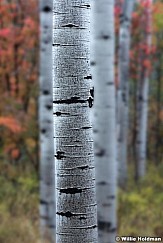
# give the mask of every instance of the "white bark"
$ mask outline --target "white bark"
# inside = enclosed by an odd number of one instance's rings
[[[131,23],[131,18],[134,6],[135,0],[125,0],[124,2],[123,9],[120,22],[119,45],[119,83],[117,99],[118,119],[117,118],[118,132],[118,161],[119,183],[122,187],[126,184],[127,178],[127,158],[128,136],[128,123],[129,99],[129,61],[130,41],[131,33],[130,29]]]
[[[94,108],[94,143],[95,157],[96,179],[97,202],[98,218],[99,243],[114,243],[115,239],[117,223],[116,222],[116,187],[117,189],[116,181],[117,177],[116,155],[116,129],[115,106],[115,95],[114,72],[114,0],[94,0],[92,3],[92,47],[91,63],[94,86],[94,93],[95,97]]]
[[[57,221],[56,228],[56,243],[82,243],[86,242],[91,243],[97,243],[97,233],[95,189],[95,174],[93,150],[92,127],[90,120],[90,111],[92,104],[92,98],[90,95],[91,80],[89,59],[90,57],[90,45],[89,41],[90,31],[90,0],[54,0],[53,39],[53,90],[54,94],[53,98],[54,124],[54,136],[56,167],[56,217]]]
[[[149,82],[149,70],[144,68],[142,71],[141,80],[139,80],[137,94],[137,127],[136,148],[136,179],[138,179],[144,176],[146,171],[146,157],[147,137],[147,130],[148,110],[148,102]],[[152,11],[151,7],[153,2],[154,1],[150,0],[150,6],[145,10],[146,18],[145,35],[144,40],[145,38],[145,43],[149,48],[151,47],[152,37]],[[144,56],[145,59],[150,58],[149,54]]]
[[[52,106],[53,108],[52,99],[52,0],[40,0],[40,85],[39,108],[39,115],[40,137],[40,205],[41,229],[43,240],[47,237],[50,238],[51,242],[54,242],[55,234],[55,195],[54,174],[55,176],[54,167],[54,156],[53,133],[53,121]]]

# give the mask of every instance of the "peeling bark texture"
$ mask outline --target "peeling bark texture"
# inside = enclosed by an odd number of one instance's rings
[[[52,0],[40,0],[40,38],[40,85],[39,108],[39,114],[40,136],[40,212],[41,228],[41,232],[43,240],[47,239],[51,242],[54,242],[55,234],[55,182],[54,175],[55,177],[54,166],[54,156],[53,133],[53,121],[52,84]]]
[[[93,98],[90,93],[92,81],[90,73],[90,44],[89,40],[90,34],[90,0],[54,0],[53,17],[53,103],[54,125],[54,135],[56,171],[56,243],[82,243],[86,242],[93,243],[97,243],[97,217],[95,191],[95,174],[93,150],[93,141],[92,126],[90,117],[90,113],[93,103]]]
[[[119,45],[119,84],[117,94],[117,107],[118,117],[117,121],[118,135],[118,173],[119,185],[123,187],[126,184],[127,180],[127,163],[128,131],[128,123],[129,101],[129,62],[130,40],[131,32],[130,28],[131,24],[131,18],[135,2],[135,0],[125,0],[123,5],[123,9],[120,21]]]
[[[116,160],[116,128],[115,105],[115,96],[114,73],[114,0],[94,0],[92,3],[92,25],[91,32],[92,30],[91,44],[92,50],[91,54],[92,74],[94,85],[94,94],[95,98],[94,103],[94,117],[93,121],[94,129],[94,145],[95,157],[97,201],[98,221],[99,243],[114,243],[115,239],[117,223],[116,222],[116,187],[117,189],[116,181],[117,177],[116,173],[117,169]]]
[[[141,177],[145,176],[146,170],[146,158],[147,138],[147,130],[148,110],[148,102],[149,82],[149,71],[146,67],[141,70],[141,78],[138,82],[137,99],[137,126],[136,147],[136,172],[135,177],[137,181]],[[145,45],[146,45],[150,48],[151,47],[152,39],[152,5],[153,1],[151,0],[150,1],[150,5],[145,11],[145,19],[146,17],[145,24],[146,22],[145,31],[145,37],[144,35]],[[150,55],[144,54],[144,59],[150,59]]]

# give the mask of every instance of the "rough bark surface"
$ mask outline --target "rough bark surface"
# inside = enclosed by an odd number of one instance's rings
[[[92,79],[90,72],[90,44],[89,40],[90,32],[90,0],[54,0],[53,36],[53,103],[54,125],[54,138],[55,150],[56,172],[56,225],[56,243],[82,243],[86,242],[91,243],[97,243],[97,221],[95,191],[95,174],[93,150],[92,127],[90,120],[90,110],[93,104],[93,98],[90,90]]]
[[[40,136],[40,207],[41,227],[41,231],[43,239],[48,238],[50,242],[54,242],[55,234],[55,197],[54,174],[55,176],[54,167],[54,156],[53,133],[53,120],[52,81],[52,0],[40,0],[40,57],[40,84],[39,107],[39,114]]]
[[[92,3],[92,45],[91,61],[93,81],[94,83],[94,94],[95,98],[94,105],[94,143],[95,157],[96,179],[97,202],[98,218],[99,243],[115,243],[115,238],[117,225],[116,220],[116,173],[117,169],[116,162],[116,129],[115,106],[115,96],[114,73],[114,0],[94,0]]]
[[[144,176],[146,171],[146,158],[147,138],[147,130],[148,110],[148,102],[149,82],[149,72],[148,68],[145,68],[141,70],[141,79],[139,80],[137,94],[137,127],[136,148],[136,179],[138,179]],[[144,38],[145,42],[144,42],[148,47],[150,50],[152,39],[152,5],[153,1],[151,0],[150,0],[150,4],[146,10],[145,11],[145,24],[146,22],[145,30],[145,34]],[[144,59],[150,59],[150,55],[144,55]]]
[[[130,29],[131,23],[131,18],[135,2],[135,0],[125,0],[123,5],[123,9],[120,21],[119,45],[119,83],[117,100],[118,115],[117,123],[118,127],[118,162],[119,182],[120,186],[124,186],[126,184],[127,178],[127,150],[128,142],[127,144],[128,138],[128,122],[129,100],[129,63],[130,39],[131,33]]]

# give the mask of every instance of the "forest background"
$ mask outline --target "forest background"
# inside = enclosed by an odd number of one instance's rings
[[[16,0],[10,1],[0,0],[0,78],[1,82],[0,89],[0,182],[0,242],[5,243],[21,242],[25,243],[28,242],[35,243],[40,242],[39,225],[39,133],[38,115],[39,77],[39,2],[35,0],[22,1],[24,0]],[[150,53],[152,57],[143,61],[140,65],[141,60],[137,56],[139,50],[144,50],[149,51],[141,42],[143,27],[141,23],[141,17],[145,8],[149,7],[141,4],[132,14],[131,52],[130,53],[130,121],[128,146],[129,150],[128,156],[129,164],[129,176],[127,184],[125,188],[119,189],[118,198],[118,235],[130,235],[134,236],[145,235],[163,236],[163,214],[162,210],[163,192],[163,102],[163,2],[159,0],[154,2],[152,10],[153,27],[152,46]],[[148,127],[147,154],[148,168],[146,176],[137,183],[134,179],[134,167],[135,121],[135,105],[136,87],[138,76],[138,66],[141,65],[149,70],[150,74]],[[118,0],[115,9],[116,40],[118,40],[121,10]],[[118,76],[117,57],[115,67],[115,79],[118,83]],[[116,53],[118,53],[118,41],[117,42]]]

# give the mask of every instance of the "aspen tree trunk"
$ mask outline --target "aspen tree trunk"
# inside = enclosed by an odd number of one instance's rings
[[[131,32],[130,28],[131,24],[131,18],[135,2],[135,0],[125,0],[123,5],[123,9],[120,22],[119,46],[119,77],[118,98],[117,96],[118,102],[117,104],[118,108],[118,117],[117,121],[118,129],[118,162],[119,182],[120,186],[125,186],[127,179],[127,158],[128,136],[128,123],[129,117],[128,119],[129,113],[128,115],[129,109],[129,73],[130,43]]]
[[[53,98],[54,126],[54,139],[55,149],[56,171],[56,243],[83,243],[87,242],[92,243],[97,243],[97,221],[95,191],[95,174],[93,148],[92,129],[92,125],[90,121],[90,110],[92,106],[93,99],[90,92],[92,78],[90,74],[90,44],[89,40],[90,34],[90,0],[54,0],[53,37],[53,90],[54,94]]]
[[[140,81],[139,79],[137,94],[137,127],[136,148],[136,176],[135,174],[136,179],[138,179],[144,176],[146,171],[146,157],[147,137],[147,127],[148,107],[148,101],[149,81],[149,72],[148,68],[142,70],[142,77]],[[150,4],[150,5],[145,11],[146,18],[145,35],[145,43],[148,47],[150,50],[152,38],[152,12],[151,14],[152,8],[152,0],[149,0]],[[144,56],[145,59],[150,58],[150,54]]]
[[[41,227],[42,235],[43,239],[48,238],[50,242],[54,242],[55,234],[55,197],[54,174],[55,176],[54,167],[54,156],[53,133],[53,118],[52,109],[53,105],[52,90],[52,0],[40,0],[40,63],[40,86],[39,109],[39,114],[40,136],[40,207]]]
[[[117,223],[116,222],[116,187],[117,189],[116,181],[117,177],[116,154],[116,128],[115,105],[115,95],[114,72],[114,0],[94,0],[92,3],[92,47],[91,62],[94,85],[94,93],[95,97],[94,108],[94,143],[95,157],[96,179],[97,200],[98,216],[99,243],[114,243],[115,239]]]

